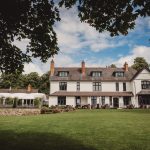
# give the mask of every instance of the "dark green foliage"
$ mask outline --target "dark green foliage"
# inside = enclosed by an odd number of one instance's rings
[[[12,0],[14,1],[6,0],[1,0],[0,3],[0,61],[1,59],[0,69],[3,73],[4,70],[6,73],[15,72],[17,68],[21,73],[23,70],[23,66],[25,62],[29,62],[32,60],[29,58],[35,57],[35,58],[39,57],[40,58],[42,62],[46,62],[48,58],[49,58],[55,54],[57,54],[58,49],[57,44],[57,40],[55,31],[53,30],[53,26],[55,22],[60,20],[59,17],[58,9],[54,5],[54,4],[53,0]],[[26,38],[30,40],[30,41],[25,52],[24,52],[18,48],[12,43],[15,39],[20,40],[24,39]]]
[[[39,86],[40,84],[39,88],[39,92],[47,94],[49,94],[50,87],[49,76],[49,72],[48,72],[44,74],[40,77],[40,82]]]
[[[85,22],[89,24],[90,26],[94,27],[100,32],[102,32],[106,30],[109,31],[111,36],[113,36],[121,34],[126,35],[128,34],[128,30],[133,29],[135,25],[135,20],[139,17],[141,17],[150,16],[150,1],[148,0],[60,0],[62,1],[58,4],[61,6],[65,6],[66,8],[70,8],[74,5],[76,4],[78,6],[78,10],[79,14],[78,15],[81,21],[81,22]]]
[[[3,97],[0,97],[0,105],[3,105],[3,101],[4,101]]]
[[[111,64],[110,67],[112,68],[116,68],[116,65],[115,64]]]
[[[26,89],[29,84],[31,84],[32,88],[37,89],[39,89],[39,92],[42,93],[49,94],[49,72],[46,73],[41,76],[37,75],[39,74],[35,72],[32,72],[28,74],[21,74],[17,73],[11,74],[7,74],[3,73],[0,78],[0,88],[9,89],[11,87],[13,89]]]
[[[134,65],[133,63],[132,68],[136,69],[138,71],[144,68],[149,68],[149,65],[145,59],[146,58],[140,57],[136,57],[134,60]]]
[[[13,108],[16,108],[18,103],[18,98],[14,98],[13,101]]]
[[[54,0],[1,0],[0,3],[0,61],[1,59],[0,68],[1,72],[11,73],[16,71],[23,72],[23,67],[25,62],[31,62],[33,57],[36,58],[40,58],[41,62],[46,62],[50,57],[58,53],[59,50],[57,42],[57,37],[53,27],[55,23],[60,20],[59,15],[58,3],[60,7],[65,6],[66,8],[70,8],[74,6],[74,5],[78,7],[78,15],[81,21],[81,22],[85,22],[96,29],[98,32],[109,31],[111,36],[119,35],[120,34],[127,35],[129,30],[134,28],[136,19],[139,17],[143,17],[150,16],[150,0]],[[25,51],[21,50],[13,44],[14,40],[21,40],[23,39],[29,39],[29,43]]]
[[[34,101],[34,106],[39,107],[41,106],[41,98],[35,98]]]
[[[13,105],[13,100],[15,99],[8,97],[5,99],[5,104],[8,105]]]

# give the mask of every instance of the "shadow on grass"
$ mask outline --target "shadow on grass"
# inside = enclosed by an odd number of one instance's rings
[[[32,132],[26,133],[28,132],[22,133],[18,133],[10,131],[0,131],[0,150],[95,150],[97,149],[87,146],[83,145],[80,141],[74,140],[67,137],[64,137],[60,135],[51,133],[30,133]]]

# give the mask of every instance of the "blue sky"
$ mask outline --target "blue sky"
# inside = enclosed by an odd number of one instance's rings
[[[83,60],[86,62],[86,66],[104,67],[112,64],[113,63],[119,67],[123,66],[125,60],[130,65],[132,65],[135,57],[144,57],[150,63],[150,18],[139,18],[136,22],[136,26],[134,30],[129,31],[129,35],[125,36],[110,37],[109,32],[98,33],[95,29],[84,23],[81,23],[78,18],[76,9],[73,8],[69,10],[63,8],[61,11],[61,16],[62,20],[55,24],[55,30],[57,34],[58,38],[58,43],[60,50],[59,54],[53,58],[55,62],[55,66],[59,66],[63,67],[70,66],[68,67],[75,66],[80,66],[81,61]],[[25,73],[28,73],[34,71],[38,72],[40,74],[44,73],[49,70],[50,63],[51,57],[46,64],[41,63],[39,59],[33,59],[33,62],[25,65]],[[25,46],[28,42],[28,40],[24,40],[21,42],[15,42],[20,48],[25,49]]]

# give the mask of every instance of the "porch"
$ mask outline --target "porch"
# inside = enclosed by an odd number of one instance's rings
[[[131,99],[131,98],[133,95],[133,93],[131,92],[73,92],[61,91],[57,91],[59,92],[52,93],[50,96],[49,106],[54,105],[71,105],[75,107],[82,107],[99,108],[104,107],[117,108],[122,107],[120,108],[128,107],[126,106],[132,104]]]
[[[143,90],[141,91],[137,94],[138,98],[138,104],[140,108],[150,108],[150,90]]]

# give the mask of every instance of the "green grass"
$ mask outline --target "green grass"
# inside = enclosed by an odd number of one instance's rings
[[[78,111],[66,113],[45,115],[33,116],[22,116],[0,117],[0,150],[150,150],[150,110],[78,110]]]

